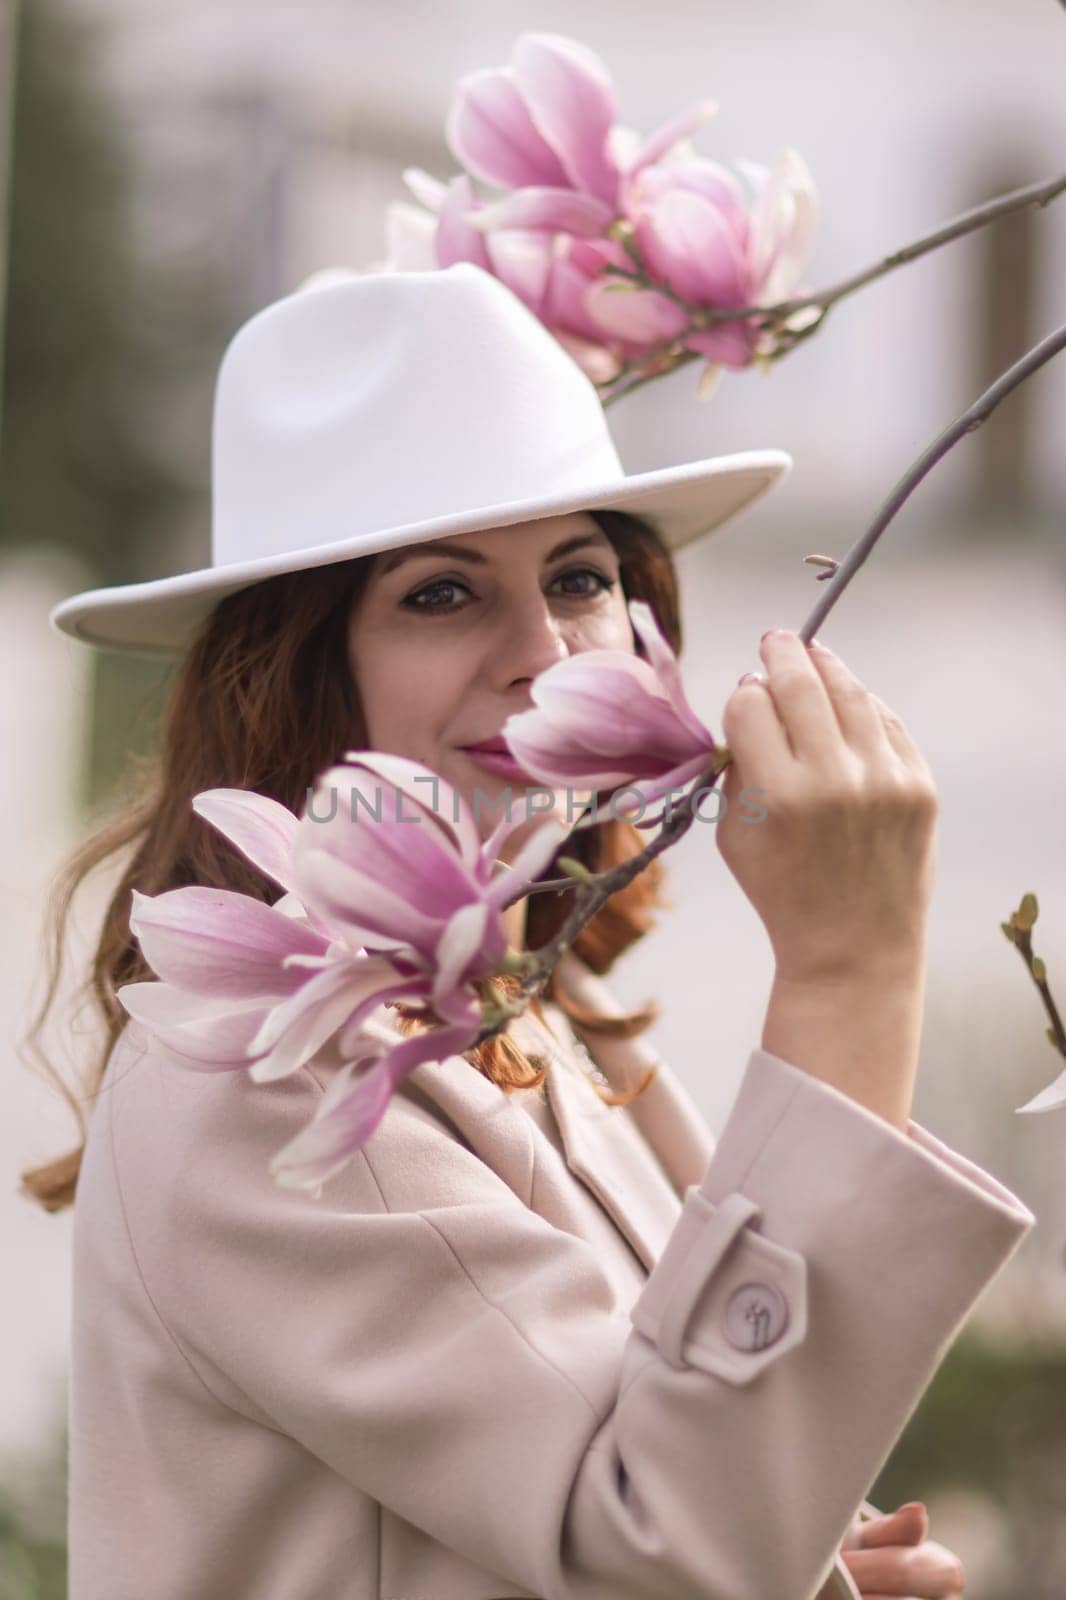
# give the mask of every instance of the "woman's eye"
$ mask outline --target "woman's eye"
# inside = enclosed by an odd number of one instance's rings
[[[461,608],[458,602],[436,604],[426,599],[442,591],[469,590],[466,584],[454,579],[439,579],[423,586],[406,597],[401,603],[406,608],[427,614],[437,615],[452,612]],[[564,590],[569,599],[593,599],[601,593],[613,589],[617,580],[609,578],[590,566],[568,570],[555,579],[553,583],[560,584],[571,578],[590,577],[596,579],[596,587]]]

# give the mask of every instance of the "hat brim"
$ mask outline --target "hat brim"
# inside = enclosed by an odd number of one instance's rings
[[[585,509],[621,510],[644,517],[655,525],[667,546],[674,551],[721,526],[756,501],[791,469],[791,457],[783,450],[769,449],[730,454],[629,476],[623,480],[502,505],[488,506],[281,554],[140,583],[84,591],[57,604],[48,615],[55,630],[99,648],[154,657],[181,656],[215,605],[224,597],[274,575],[314,568],[426,540]]]

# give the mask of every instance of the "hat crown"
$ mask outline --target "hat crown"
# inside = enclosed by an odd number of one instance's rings
[[[460,263],[434,271],[338,275],[277,300],[242,325],[226,349],[218,374],[212,426],[212,563],[217,566],[305,551],[387,529],[625,479],[596,388],[545,326],[512,291],[479,266]]]

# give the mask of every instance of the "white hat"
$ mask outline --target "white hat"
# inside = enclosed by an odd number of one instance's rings
[[[627,476],[614,446],[595,385],[523,301],[491,273],[468,262],[437,270],[315,274],[302,288],[265,307],[240,327],[223,354],[215,392],[212,444],[212,565],[166,578],[87,591],[66,599],[49,612],[52,626],[92,645],[146,655],[180,655],[218,600],[259,580],[456,533],[511,524],[580,509],[617,509],[648,518],[672,550],[717,527],[761,495],[792,466],[783,450],[752,450]]]

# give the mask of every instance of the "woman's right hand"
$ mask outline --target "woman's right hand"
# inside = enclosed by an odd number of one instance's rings
[[[936,787],[930,769],[899,718],[855,677],[840,658],[824,647],[805,644],[795,632],[774,630],[760,644],[766,679],[737,686],[723,709],[723,732],[733,757],[720,781],[727,806],[715,829],[719,851],[766,927],[775,956],[777,977],[790,984],[887,979],[914,971],[924,949],[925,924],[935,876]],[[762,789],[754,801],[741,799],[742,788]],[[751,820],[756,800],[766,811],[760,821]]]

